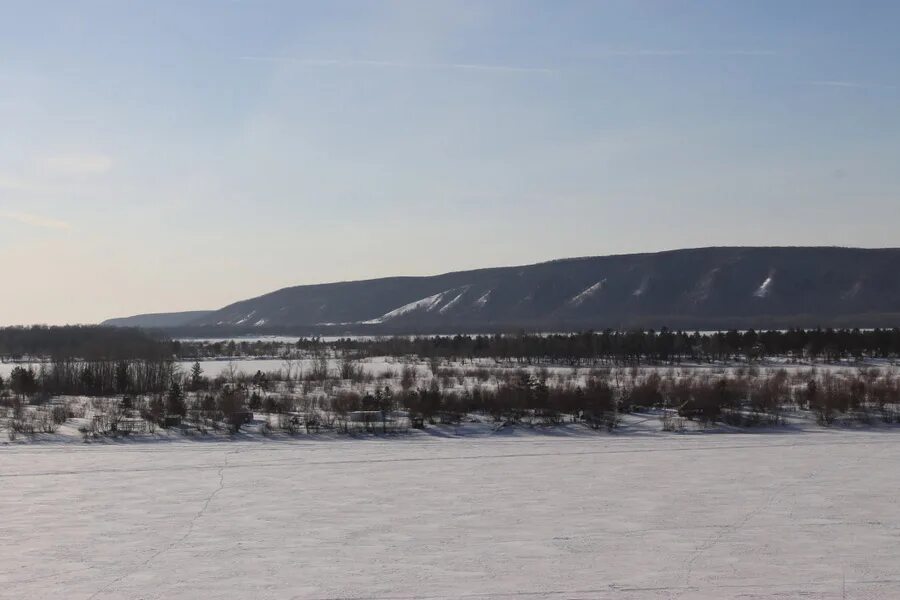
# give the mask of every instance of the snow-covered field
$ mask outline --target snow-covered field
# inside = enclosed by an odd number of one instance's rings
[[[316,361],[310,358],[293,360],[289,363],[279,358],[254,358],[240,357],[232,359],[224,357],[217,359],[207,359],[199,361],[204,376],[212,378],[228,375],[232,371],[252,376],[255,371],[284,373],[289,365],[295,378],[311,371]],[[754,364],[760,370],[771,370],[784,369],[789,372],[816,370],[821,372],[828,371],[844,371],[851,372],[861,367],[873,367],[888,371],[900,371],[900,366],[893,360],[880,360],[872,359],[857,363],[852,362],[832,363],[794,363],[774,359]],[[354,365],[359,365],[367,373],[377,376],[387,370],[397,371],[408,364],[418,367],[423,374],[428,371],[428,361],[406,357],[381,356],[352,361]],[[569,365],[529,365],[491,359],[478,359],[464,363],[445,361],[440,364],[444,367],[460,368],[485,367],[512,370],[525,368],[535,372],[540,366],[555,374],[568,374],[574,371]],[[676,365],[641,365],[643,371],[657,371],[663,374],[690,370],[698,372],[734,373],[736,368],[748,368],[747,364],[740,363],[720,364],[698,363],[685,363]],[[38,371],[42,364],[38,362],[0,362],[0,377],[8,378],[13,369],[20,366]],[[184,373],[189,372],[195,360],[174,361],[178,369]],[[326,361],[330,372],[336,375],[341,363],[340,359],[331,358]],[[588,373],[590,368],[582,367],[577,370],[582,374]],[[601,363],[598,367],[610,367]]]
[[[439,439],[424,437],[280,440],[6,446],[0,452],[0,598],[141,599],[250,598],[614,598],[618,599],[825,598],[900,598],[900,444],[891,430],[841,430],[740,435],[620,436],[571,437],[564,432]]]

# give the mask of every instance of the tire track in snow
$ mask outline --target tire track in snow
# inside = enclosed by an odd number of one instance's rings
[[[752,510],[737,522],[730,525],[721,526],[720,531],[697,549],[685,565],[685,585],[690,587],[694,566],[697,560],[718,544],[728,535],[743,529],[749,521],[770,507],[780,495],[786,491],[811,480],[818,474],[818,470],[814,470],[804,477],[781,485],[772,493],[762,505]],[[864,453],[853,462],[857,465],[870,456],[870,453]],[[798,447],[792,444],[791,448]],[[793,506],[790,514],[793,515]],[[868,446],[868,442],[862,444]]]
[[[825,592],[823,588],[840,588],[842,584],[861,586],[878,586],[894,584],[900,584],[900,579],[874,579],[846,580],[842,578],[832,581],[811,581],[743,584],[716,584],[697,586],[641,586],[610,584],[605,588],[558,590],[467,593],[449,595],[445,594],[356,596],[322,596],[316,597],[294,596],[289,600],[444,600],[449,597],[461,599],[500,598],[549,598],[562,596],[569,598],[598,598],[602,597],[621,598],[623,594],[642,593],[653,593],[664,594],[692,592],[706,592],[720,590],[783,590],[779,595],[791,594],[791,597],[816,593],[818,598]]]
[[[86,600],[93,600],[103,593],[108,591],[122,581],[142,569],[148,566],[159,557],[175,548],[186,540],[191,534],[197,521],[205,514],[210,504],[215,496],[224,489],[224,472],[228,465],[228,460],[229,454],[235,454],[239,451],[237,450],[225,455],[223,464],[218,469],[219,481],[218,485],[206,498],[201,507],[194,517],[188,523],[187,528],[184,534],[163,548],[154,553],[136,567],[121,575],[99,589]]]
[[[699,446],[668,448],[661,447],[657,448],[647,447],[635,448],[591,450],[568,452],[545,452],[482,454],[463,456],[417,456],[385,458],[351,459],[299,461],[294,458],[283,460],[230,465],[230,469],[239,469],[281,466],[287,464],[302,466],[365,464],[409,462],[437,462],[567,456],[609,455],[643,453],[717,452],[721,450],[744,449],[762,449],[797,448],[827,446],[849,446],[879,444],[888,445],[897,445],[895,440],[861,440],[846,442],[829,442],[798,444],[747,444]],[[137,468],[85,469],[50,471],[31,473],[12,473],[0,474],[0,479],[9,478],[74,475],[102,473],[132,473],[155,472],[193,471],[217,469],[219,467],[204,465],[187,465],[178,467],[173,466]]]

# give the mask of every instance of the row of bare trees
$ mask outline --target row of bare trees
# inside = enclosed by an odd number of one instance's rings
[[[0,401],[17,432],[42,431],[59,424],[59,414],[26,410],[28,404],[45,405],[55,390],[95,397],[92,427],[95,434],[136,431],[127,421],[146,420],[146,429],[178,425],[201,431],[223,428],[236,432],[263,413],[263,433],[274,427],[291,433],[332,429],[342,432],[358,430],[383,433],[440,423],[458,423],[471,418],[487,419],[499,425],[555,425],[577,421],[593,428],[615,429],[625,413],[656,413],[666,427],[676,429],[675,420],[744,426],[781,424],[799,411],[809,411],[824,425],[842,421],[900,423],[900,381],[893,371],[873,368],[815,371],[762,370],[751,366],[727,370],[628,368],[600,368],[552,372],[547,369],[497,369],[448,367],[435,362],[425,370],[407,363],[373,388],[368,380],[356,384],[360,365],[344,362],[313,389],[306,380],[300,390],[285,372],[220,375],[209,380],[198,363],[186,374],[164,361],[57,361],[38,371],[17,366],[6,381],[0,381]]]
[[[884,373],[877,369],[864,369],[854,372],[800,372],[791,374],[782,369],[761,375],[756,369],[742,370],[736,374],[703,373],[692,371],[662,375],[652,370],[646,373],[635,370],[623,375],[619,370],[597,369],[582,382],[552,385],[524,370],[517,372],[494,388],[477,386],[463,391],[445,391],[434,377],[431,388],[402,393],[401,398],[404,407],[427,422],[457,420],[472,412],[488,415],[498,422],[558,424],[567,420],[581,421],[594,427],[616,428],[621,414],[657,411],[666,419],[673,415],[707,424],[720,422],[736,426],[771,425],[784,423],[788,415],[800,411],[811,411],[821,424],[831,424],[840,419],[847,421],[900,423],[900,380],[891,371]]]

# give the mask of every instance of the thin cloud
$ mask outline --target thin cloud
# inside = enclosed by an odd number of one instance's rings
[[[77,183],[83,183],[90,178],[103,176],[113,168],[113,160],[108,156],[100,154],[67,154],[45,157],[35,161],[19,170],[27,175],[11,174],[0,171],[0,189],[31,194],[56,194]]]
[[[0,219],[8,220],[31,226],[49,229],[62,230],[66,230],[71,229],[71,225],[64,221],[24,212],[10,211],[0,211]]]
[[[813,80],[803,82],[807,85],[821,87],[843,88],[852,89],[897,89],[896,86],[881,84],[865,82],[845,80]]]
[[[694,52],[688,50],[668,49],[627,49],[623,50],[611,50],[601,51],[596,54],[597,56],[614,57],[664,57],[687,56],[695,54]]]
[[[858,88],[865,87],[865,85],[858,82],[835,80],[816,80],[804,82],[808,85],[824,87]]]
[[[0,173],[0,189],[35,194],[52,192],[52,187],[25,179]]]
[[[323,59],[270,56],[240,56],[239,60],[246,61],[287,63],[310,66],[323,67],[361,67],[433,70],[459,70],[522,73],[553,73],[553,69],[538,67],[510,65],[472,63],[423,63],[392,61],[345,59]]]
[[[79,176],[102,175],[108,172],[112,167],[112,159],[108,156],[100,154],[70,154],[48,157],[43,162],[44,166],[51,171],[66,176]]]
[[[725,55],[734,56],[777,56],[778,52],[771,50],[731,50],[724,52]]]
[[[664,49],[623,49],[605,50],[595,53],[594,56],[599,57],[623,57],[627,58],[656,57],[684,57],[691,56],[695,57],[710,56],[739,56],[743,57],[766,56],[776,56],[778,52],[771,50],[749,49],[742,49],[719,51],[701,51],[682,49]]]

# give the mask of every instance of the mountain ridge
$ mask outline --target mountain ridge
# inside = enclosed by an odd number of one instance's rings
[[[848,248],[832,246],[783,246],[775,247],[719,246],[657,252],[564,258],[527,265],[482,268],[427,276],[402,276],[285,287],[266,294],[229,304],[221,309],[179,321],[169,327],[275,330],[282,328],[377,332],[459,331],[477,329],[487,331],[519,327],[531,329],[575,329],[635,326],[659,327],[688,321],[694,324],[786,322],[797,320],[796,326],[844,320],[871,327],[873,321],[893,326],[900,311],[900,248]],[[142,326],[126,318],[105,324]]]

